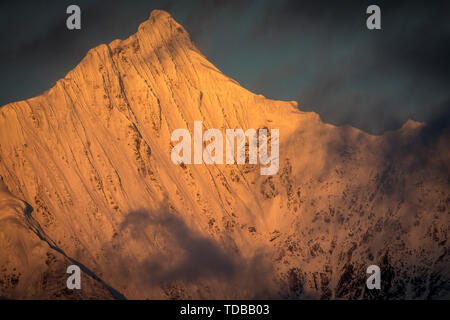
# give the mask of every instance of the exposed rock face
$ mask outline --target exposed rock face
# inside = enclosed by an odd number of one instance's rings
[[[274,101],[248,91],[222,73],[196,49],[184,28],[163,11],[154,11],[133,36],[91,49],[80,64],[41,96],[0,107],[0,176],[14,197],[4,187],[0,203],[0,296],[10,298],[207,298],[450,298],[449,226],[450,228],[449,132],[431,136],[423,124],[409,122],[399,131],[373,136],[351,127],[336,127],[323,123],[316,114],[299,111],[295,102]],[[276,176],[260,176],[259,165],[175,165],[170,160],[172,130],[186,127],[192,132],[195,120],[203,121],[204,128],[276,128],[280,130],[280,169]],[[75,293],[65,290],[66,266],[75,262],[84,266],[82,291]],[[380,265],[382,273],[382,290],[365,290],[366,267],[372,264]]]

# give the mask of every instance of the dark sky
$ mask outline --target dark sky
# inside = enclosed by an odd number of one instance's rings
[[[225,73],[238,81],[247,89],[274,99],[297,100],[301,109],[318,112],[323,120],[335,124],[349,124],[372,133],[380,133],[388,129],[395,129],[408,119],[433,122],[439,119],[446,127],[450,108],[450,1],[318,1],[287,0],[283,1],[221,1],[217,0],[185,1],[104,1],[100,0],[10,1],[3,0],[0,5],[0,72],[0,105],[37,95],[52,86],[79,62],[90,48],[119,38],[123,39],[136,32],[139,24],[148,17],[152,9],[165,9],[188,30],[193,40],[206,57]],[[82,12],[82,29],[77,31],[66,30],[66,7],[71,4],[80,5]],[[366,28],[366,9],[369,4],[379,4],[382,14],[382,30],[371,31]]]

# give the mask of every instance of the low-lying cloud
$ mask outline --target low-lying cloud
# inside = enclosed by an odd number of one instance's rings
[[[266,253],[262,250],[249,257],[244,257],[231,240],[220,242],[188,226],[180,215],[169,212],[166,198],[158,210],[143,209],[130,212],[121,224],[122,233],[129,233],[135,242],[142,248],[148,246],[148,254],[137,261],[127,258],[120,252],[111,252],[119,261],[114,264],[122,269],[119,273],[123,277],[131,279],[147,289],[155,293],[155,287],[166,288],[174,286],[182,287],[184,291],[193,286],[213,291],[212,296],[225,298],[236,294],[236,287],[240,287],[239,294],[248,298],[263,298],[275,297],[277,293],[273,282],[274,276],[271,262]]]

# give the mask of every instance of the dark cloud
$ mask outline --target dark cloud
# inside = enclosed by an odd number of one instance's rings
[[[122,224],[122,228],[130,230],[135,238],[142,239],[146,229],[151,226],[157,229],[159,234],[163,234],[168,248],[168,252],[160,253],[148,258],[143,264],[149,281],[161,284],[179,280],[191,282],[200,279],[206,279],[211,277],[224,278],[230,278],[235,276],[237,272],[237,264],[236,257],[222,248],[215,242],[208,238],[200,236],[198,232],[191,231],[180,217],[171,214],[167,211],[156,214],[144,210],[130,212]]]
[[[291,97],[299,100],[301,109],[318,112],[324,121],[340,125],[350,124],[372,133],[381,133],[388,129],[397,129],[409,118],[421,121],[427,121],[435,117],[439,110],[434,108],[449,99],[450,79],[448,75],[450,68],[448,56],[450,55],[450,27],[443,13],[450,10],[449,2],[437,1],[432,3],[424,1],[376,1],[382,11],[382,31],[368,31],[365,27],[365,10],[371,1],[283,1],[270,4],[261,15],[261,21],[253,31],[253,39],[257,38],[269,42],[286,34],[292,43],[291,48],[296,47],[298,54],[286,68],[286,73],[273,79],[282,80],[286,88],[296,81],[299,95]],[[259,82],[269,87],[272,72],[261,76],[265,80]]]
[[[138,277],[140,283],[149,289],[158,286],[163,288],[173,285],[180,284],[184,286],[195,285],[206,285],[211,289],[217,286],[217,295],[225,295],[235,291],[235,287],[239,286],[242,292],[246,292],[252,297],[274,297],[272,264],[263,252],[256,252],[251,258],[244,258],[231,240],[220,243],[213,238],[202,235],[199,231],[189,227],[181,217],[169,211],[167,197],[157,210],[138,210],[130,212],[121,224],[122,232],[129,232],[135,241],[141,245],[149,246],[152,240],[147,232],[156,232],[160,248],[152,251],[147,257],[138,263],[132,262],[132,260],[119,257],[120,262],[114,264],[126,267],[120,273],[126,277]]]

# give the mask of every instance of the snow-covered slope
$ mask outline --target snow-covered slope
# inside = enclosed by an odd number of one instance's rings
[[[51,270],[52,277],[66,279],[65,268],[70,258],[85,267],[84,281],[90,281],[83,296],[141,298],[355,298],[386,297],[401,298],[448,297],[450,273],[448,252],[449,216],[448,133],[425,141],[424,125],[409,121],[401,130],[374,137],[351,127],[336,127],[323,123],[316,114],[299,111],[295,102],[275,101],[249,92],[212,65],[195,47],[186,31],[167,12],[155,10],[131,37],[91,49],[81,63],[52,88],[35,98],[9,104],[0,108],[0,175],[12,194],[0,210],[0,217],[13,216],[20,224],[13,224],[3,218],[0,222],[0,234],[11,238],[0,238],[1,277],[0,296],[16,298],[47,297],[44,285],[38,281],[30,283],[27,277],[41,277],[46,271],[46,255],[51,252],[62,266]],[[192,129],[195,120],[201,120],[206,128],[275,128],[280,130],[280,171],[274,176],[261,176],[258,165],[174,165],[170,159],[172,130],[180,128]],[[365,267],[377,263],[382,269],[383,289],[377,293],[365,291]],[[45,233],[46,242],[24,225],[30,220]],[[52,280],[52,286],[68,295],[64,281]],[[103,280],[89,280],[88,273]],[[21,257],[32,257],[24,263]]]
[[[12,299],[104,299],[121,298],[119,294],[115,295],[114,291],[106,285],[86,268],[66,255],[45,233],[33,216],[33,208],[27,203],[12,195],[2,181],[0,181],[0,263],[1,267],[0,288],[0,297]],[[66,288],[66,280],[68,275],[65,275],[68,266],[73,264],[81,265],[85,278],[82,291],[71,291]]]

